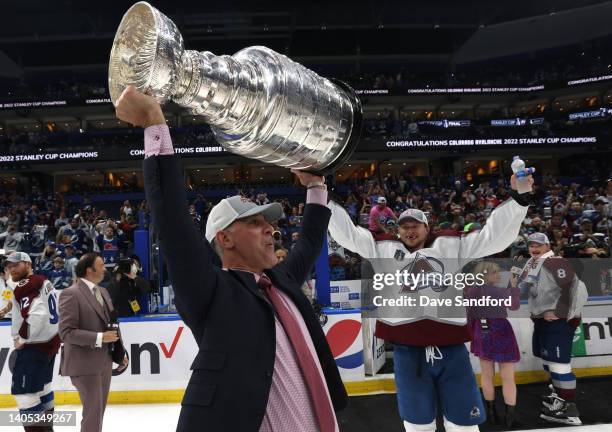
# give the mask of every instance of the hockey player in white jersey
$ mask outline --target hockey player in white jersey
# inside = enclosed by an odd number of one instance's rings
[[[439,399],[447,432],[478,431],[478,425],[487,420],[464,342],[470,340],[465,318],[443,318],[426,314],[412,317],[379,318],[376,325],[376,336],[394,344],[394,368],[399,411],[407,432],[432,432],[436,430],[437,401]],[[375,241],[367,229],[355,226],[342,206],[332,201],[328,204],[333,214],[329,224],[329,233],[338,244],[370,261],[375,273],[391,274],[409,268],[412,272],[437,270],[447,274],[459,273],[463,266],[474,259],[499,253],[511,245],[518,235],[521,224],[527,213],[529,193],[518,195],[516,175],[511,178],[511,198],[497,207],[491,214],[482,230],[463,235],[454,231],[441,231],[434,238],[430,233],[427,216],[418,209],[407,209],[399,217],[399,241]],[[439,296],[440,292],[427,286],[417,287],[421,295]],[[529,176],[524,180],[531,185],[534,180]]]
[[[12,278],[16,283],[13,299],[12,334],[17,354],[13,371],[11,392],[15,397],[20,413],[35,419],[45,419],[36,423],[24,423],[25,432],[41,432],[53,430],[53,422],[46,420],[52,417],[54,406],[54,395],[51,387],[55,357],[60,345],[58,326],[59,321],[56,292],[52,284],[43,276],[33,274],[31,259],[25,252],[13,252],[7,259],[7,266]]]
[[[527,261],[519,278],[519,286],[529,292],[528,302],[534,326],[532,346],[534,356],[542,359],[543,367],[552,383],[552,393],[543,398],[543,406],[540,417],[551,422],[580,426],[581,422],[576,404],[576,379],[571,366],[571,354],[575,331],[580,324],[582,311],[588,297],[586,286],[577,276],[569,260],[555,256],[550,246],[550,242],[546,234],[538,232],[530,235],[527,240],[529,251],[531,258]]]

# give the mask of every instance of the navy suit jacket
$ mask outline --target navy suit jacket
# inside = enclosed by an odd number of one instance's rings
[[[272,307],[260,292],[251,273],[233,270],[222,270],[217,255],[210,246],[197,232],[188,212],[182,164],[177,156],[152,156],[144,161],[145,188],[154,227],[157,231],[174,290],[176,307],[182,318],[192,332],[200,349],[192,365],[192,374],[183,399],[177,430],[183,432],[204,430],[258,432],[266,409],[274,368],[276,344],[274,313]],[[315,347],[335,409],[340,410],[348,404],[348,397],[324,334],[311,305],[300,289],[310,272],[321,249],[331,212],[327,207],[316,204],[306,204],[300,239],[284,261],[265,272],[276,286],[294,302],[306,325]]]

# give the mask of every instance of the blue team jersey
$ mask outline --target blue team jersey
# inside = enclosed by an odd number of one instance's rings
[[[86,240],[87,236],[85,232],[82,229],[78,228],[74,230],[70,228],[64,231],[64,235],[70,236],[70,240],[75,250],[79,255],[87,252]]]
[[[48,276],[49,272],[53,269],[53,262],[51,259],[47,258],[40,258],[36,261],[34,270],[36,274],[42,275],[44,276]]]
[[[72,276],[65,268],[59,269],[55,269],[55,268],[47,273],[47,277],[51,282],[56,290],[61,290],[69,287],[72,283]]]
[[[98,246],[103,259],[105,264],[111,265],[116,264],[119,260],[119,247],[120,243],[119,238],[115,237],[111,239],[106,239],[103,235],[99,235],[97,239]]]

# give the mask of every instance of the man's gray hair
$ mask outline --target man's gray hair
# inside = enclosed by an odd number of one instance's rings
[[[211,245],[216,253],[221,259],[223,256],[223,250],[218,243],[214,240],[211,243]]]
[[[223,252],[224,252],[221,246],[216,242],[216,238],[215,238],[211,241],[211,245],[219,257],[222,258],[223,256]],[[231,231],[233,228],[233,224],[230,225],[222,231]]]

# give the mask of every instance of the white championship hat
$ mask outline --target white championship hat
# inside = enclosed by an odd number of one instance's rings
[[[264,205],[258,205],[247,198],[237,195],[224,199],[212,208],[207,221],[205,237],[211,243],[218,232],[228,227],[236,220],[259,214],[262,214],[267,222],[272,222],[281,218],[283,214],[282,206],[276,202]]]

